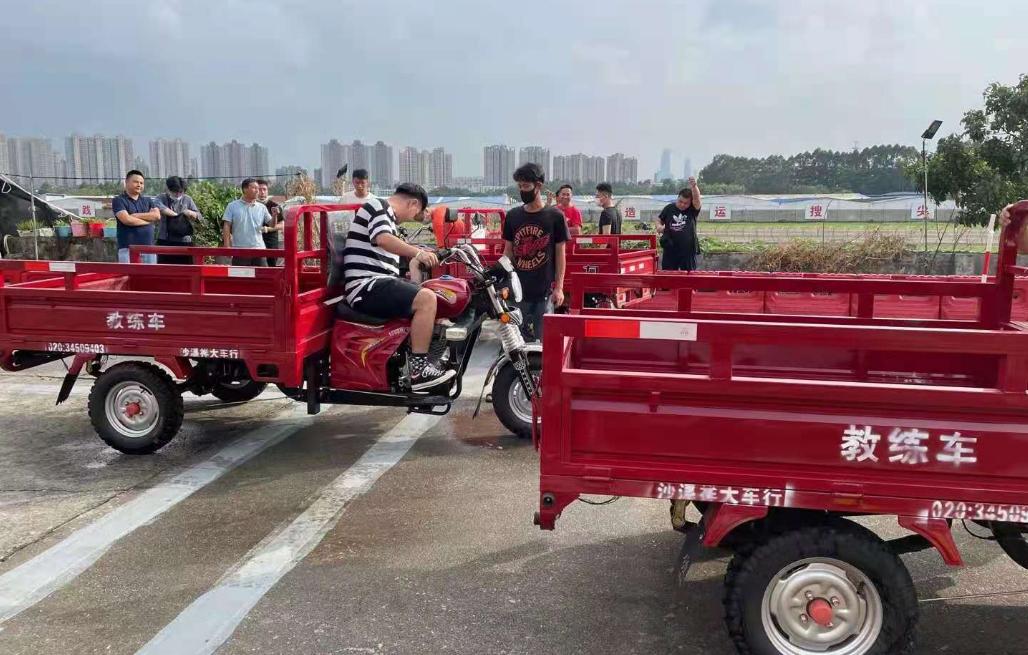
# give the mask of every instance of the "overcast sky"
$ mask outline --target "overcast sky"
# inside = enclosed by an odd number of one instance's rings
[[[319,166],[320,144],[332,138],[428,148],[442,145],[454,153],[455,175],[481,175],[483,144],[547,145],[553,154],[622,152],[640,157],[640,177],[649,177],[658,166],[661,148],[674,149],[678,175],[685,155],[698,167],[720,152],[750,155],[787,154],[819,146],[842,149],[881,143],[919,144],[918,136],[933,118],[945,120],[944,135],[957,128],[962,111],[981,105],[981,93],[989,82],[1014,83],[1028,68],[1028,3],[1023,0],[755,0],[494,2],[489,0],[170,0],[156,1],[38,0],[4,4],[4,25],[0,30],[0,133],[61,138],[71,132],[131,135],[144,156],[149,137],[183,137],[195,147],[210,140],[257,141],[269,147],[272,165]]]

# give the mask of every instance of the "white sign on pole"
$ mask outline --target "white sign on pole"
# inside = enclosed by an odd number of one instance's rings
[[[805,211],[805,219],[810,220],[825,220],[827,215],[827,202],[815,201],[806,206]]]
[[[641,215],[637,207],[633,204],[634,205],[627,205],[623,208],[622,215],[623,221],[637,221]]]
[[[716,221],[726,221],[731,220],[731,207],[723,204],[715,204],[717,205],[712,205],[710,209],[709,220]]]
[[[926,206],[923,201],[920,201],[911,206],[911,220],[925,220],[930,218],[932,214],[932,209],[931,205]]]

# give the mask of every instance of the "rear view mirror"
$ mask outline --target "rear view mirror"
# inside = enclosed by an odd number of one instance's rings
[[[458,219],[456,213],[452,212],[449,207],[445,207],[444,220],[445,223],[455,223]]]

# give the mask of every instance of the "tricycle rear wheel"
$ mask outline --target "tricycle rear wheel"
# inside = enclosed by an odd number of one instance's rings
[[[918,610],[915,590],[910,575],[897,556],[874,534],[855,524],[841,522],[803,528],[775,535],[749,552],[734,556],[726,576],[724,602],[727,627],[739,653],[746,655],[900,655],[912,652]]]
[[[993,533],[1001,549],[1016,563],[1023,568],[1028,568],[1028,540],[1025,533],[1025,526],[1020,524],[994,522],[991,527]]]
[[[150,364],[131,362],[117,365],[100,374],[90,392],[88,403],[89,415],[96,432],[105,443],[122,453],[136,455],[153,453],[165,445],[178,433],[184,418],[183,401],[171,378],[162,369]]]

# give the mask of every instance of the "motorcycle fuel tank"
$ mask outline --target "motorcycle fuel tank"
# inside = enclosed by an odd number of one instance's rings
[[[460,315],[468,306],[471,295],[467,280],[448,276],[428,280],[421,286],[434,292],[437,297],[437,318],[454,318]]]

